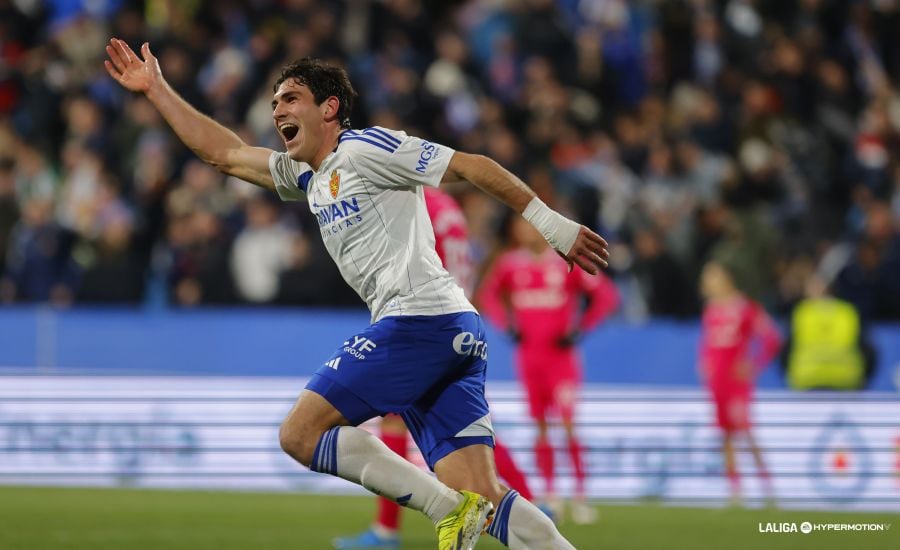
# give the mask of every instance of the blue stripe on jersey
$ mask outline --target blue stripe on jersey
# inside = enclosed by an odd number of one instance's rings
[[[389,134],[385,131],[377,127],[371,127],[363,130],[363,134],[369,135],[373,137],[378,137],[392,146],[397,147],[401,144],[401,140]]]
[[[338,142],[341,143],[348,141],[361,141],[377,147],[382,149],[390,153],[394,153],[396,151],[396,147],[387,145],[380,141],[376,141],[362,136],[353,135],[347,136],[346,132]]]
[[[338,140],[338,144],[342,143],[344,141],[349,137],[358,136],[357,132],[348,129],[344,131],[339,135]]]
[[[308,185],[313,176],[313,171],[310,170],[303,173],[298,176],[297,180],[297,184],[299,188],[307,193]]]
[[[375,132],[371,132],[369,128],[363,131],[362,136],[382,142],[386,145],[391,148],[396,149],[399,144],[389,139],[389,136],[383,135]]]

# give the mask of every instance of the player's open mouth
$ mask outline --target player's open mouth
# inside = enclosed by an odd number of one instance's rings
[[[281,133],[286,143],[288,143],[294,139],[298,135],[299,131],[299,127],[297,125],[290,123],[285,123],[279,126],[279,130]]]

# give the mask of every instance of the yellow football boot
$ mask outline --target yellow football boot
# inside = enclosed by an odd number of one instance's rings
[[[467,491],[461,491],[464,499],[458,506],[436,525],[439,544],[438,550],[473,550],[477,541],[488,523],[488,519],[493,510],[493,505],[485,498],[477,494]]]

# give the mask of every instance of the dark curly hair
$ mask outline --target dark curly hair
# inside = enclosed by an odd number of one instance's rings
[[[274,86],[274,92],[285,80],[292,79],[309,88],[317,104],[320,104],[329,97],[333,96],[337,98],[340,104],[337,115],[340,125],[345,128],[350,128],[350,114],[357,94],[353,87],[345,70],[341,68],[328,64],[321,60],[307,57],[284,67]]]

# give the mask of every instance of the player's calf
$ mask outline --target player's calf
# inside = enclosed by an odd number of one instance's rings
[[[575,548],[564,539],[548,516],[513,490],[509,490],[497,481],[492,448],[485,445],[471,445],[456,450],[436,463],[435,472],[441,480],[450,487],[458,490],[462,489],[475,491],[487,498],[494,504],[494,514],[487,532],[508,547],[517,550],[566,550]]]
[[[280,427],[279,440],[282,449],[290,456],[302,464],[309,467],[312,463],[315,452],[324,433],[333,427],[348,424],[345,418],[326,400],[321,396],[313,392],[304,390],[297,402]]]
[[[315,433],[305,430],[301,430],[282,424],[279,434],[279,442],[283,451],[295,460],[308,468],[311,464],[317,443],[321,438],[323,432]]]
[[[434,470],[440,480],[449,487],[459,491],[465,490],[481,495],[491,501],[496,506],[509,490],[498,482],[496,473],[493,452],[489,446],[478,444],[464,447],[457,450],[444,457],[435,464]]]
[[[481,495],[496,505],[502,499],[509,489],[501,484],[495,479],[491,480],[468,475],[471,472],[463,472],[461,476],[455,476],[450,479],[443,477],[438,478],[449,487],[458,491],[469,491]]]

